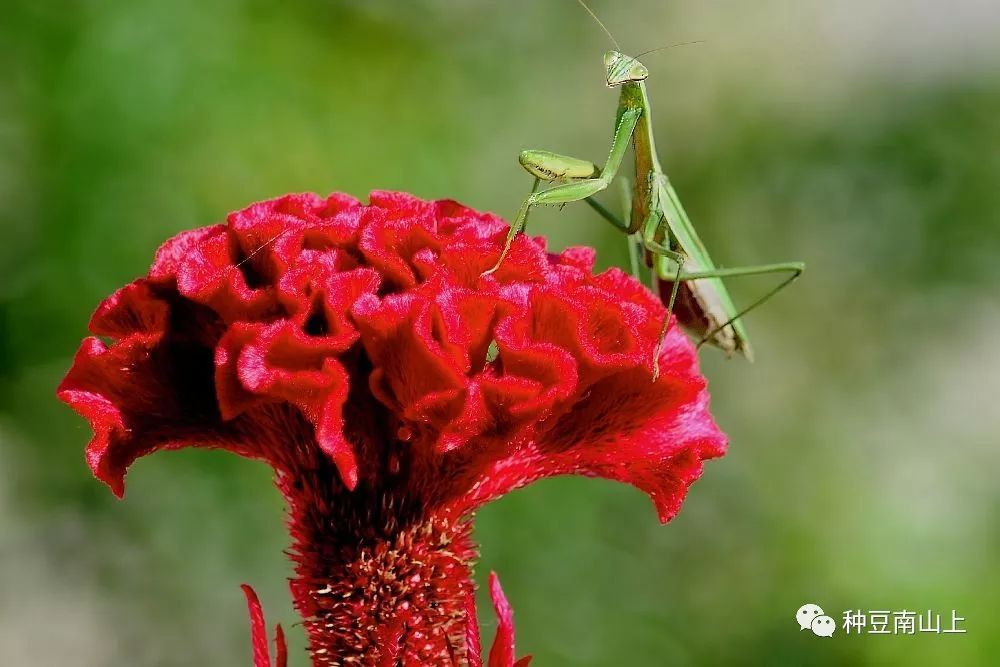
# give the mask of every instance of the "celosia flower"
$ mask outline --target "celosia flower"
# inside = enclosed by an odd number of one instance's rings
[[[537,479],[562,474],[600,476],[633,484],[650,495],[663,522],[673,517],[706,459],[722,455],[726,442],[708,413],[708,397],[692,344],[673,326],[660,352],[660,376],[653,382],[651,357],[664,311],[657,297],[617,269],[592,276],[593,251],[580,247],[547,254],[543,240],[519,237],[498,272],[481,275],[497,261],[507,228],[503,220],[448,201],[426,202],[401,193],[373,192],[367,206],[345,195],[292,195],[251,205],[219,225],[181,233],[161,247],[147,276],[119,290],[100,305],[89,326],[96,337],[85,339],[58,394],[89,421],[95,431],[86,455],[94,474],[122,496],[127,466],[149,452],[186,446],[219,447],[269,463],[288,506],[295,574],[290,589],[307,631],[313,664],[480,664],[470,569],[477,552],[469,536],[472,512],[485,503]],[[490,588],[501,623],[490,666],[514,664],[511,611],[494,579]],[[256,599],[250,595],[257,665],[269,663],[266,633]],[[284,660],[283,638],[278,640],[278,661]]]

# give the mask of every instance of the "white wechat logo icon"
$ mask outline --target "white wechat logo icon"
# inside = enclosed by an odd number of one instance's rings
[[[796,613],[796,619],[800,626],[800,630],[811,629],[812,622],[816,617],[824,615],[824,611],[817,605],[809,603],[801,606]]]
[[[796,620],[800,627],[800,631],[808,629],[818,636],[825,637],[830,637],[834,634],[836,627],[836,623],[831,617],[826,615],[821,607],[816,604],[808,603],[801,606],[796,613]]]
[[[834,634],[836,627],[836,622],[829,616],[821,615],[814,618],[811,625],[811,629],[815,635],[822,637],[830,637]]]

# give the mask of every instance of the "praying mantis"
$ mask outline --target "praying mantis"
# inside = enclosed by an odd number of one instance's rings
[[[653,353],[653,379],[658,378],[658,356],[676,306],[678,323],[699,338],[698,346],[707,342],[723,350],[728,357],[738,352],[752,362],[753,353],[742,317],[798,278],[806,267],[802,261],[729,268],[716,267],[686,213],[659,160],[654,141],[650,104],[645,83],[650,71],[635,57],[624,55],[614,37],[583,0],[577,0],[613,41],[615,49],[604,54],[607,87],[620,89],[611,148],[603,168],[585,160],[542,150],[525,150],[519,156],[520,165],[535,177],[534,186],[511,224],[503,251],[495,266],[483,275],[498,270],[517,235],[524,230],[530,210],[536,205],[562,205],[583,200],[630,239],[633,273],[637,273],[636,251],[642,250],[661,298],[669,288],[665,315]],[[775,273],[791,274],[783,281],[743,310],[738,311],[722,279],[726,278]],[[634,148],[635,182],[625,187],[628,211],[623,221],[592,197],[608,188],[620,170],[630,142]],[[559,183],[539,191],[540,182]]]

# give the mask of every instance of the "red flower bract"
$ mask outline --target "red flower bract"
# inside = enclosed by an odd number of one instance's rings
[[[708,414],[708,398],[692,344],[673,326],[660,351],[660,378],[652,380],[652,355],[664,310],[657,298],[617,269],[592,276],[593,252],[583,248],[548,254],[542,240],[519,236],[499,271],[483,276],[498,258],[507,226],[501,219],[446,201],[426,202],[401,193],[373,192],[367,206],[345,195],[291,195],[253,205],[230,216],[227,224],[185,232],[163,244],[148,275],[116,292],[98,307],[89,327],[99,337],[85,339],[58,394],[91,422],[94,432],[86,457],[95,474],[122,496],[126,469],[135,459],[152,451],[191,445],[223,448],[270,463],[288,503],[296,572],[291,589],[308,631],[314,664],[470,661],[469,568],[475,556],[468,523],[472,511],[490,500],[544,476],[575,473],[627,481],[651,495],[662,522],[672,518],[705,459],[722,455],[726,442]]]

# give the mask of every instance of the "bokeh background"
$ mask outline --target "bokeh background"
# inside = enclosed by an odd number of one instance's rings
[[[994,0],[593,1],[594,8],[632,53],[676,41],[708,41],[648,56],[655,126],[665,165],[715,258],[726,266],[801,258],[810,265],[804,279],[747,318],[759,359],[754,365],[702,351],[718,420],[731,437],[731,454],[709,465],[676,521],[662,528],[643,494],[608,482],[568,478],[542,482],[483,509],[476,524],[483,555],[478,577],[496,568],[517,611],[518,647],[545,665],[888,664],[995,665],[1000,613],[1000,406],[1000,12]],[[250,664],[242,581],[256,585],[271,621],[292,622],[281,503],[264,467],[223,453],[192,450],[154,456],[135,465],[124,503],[91,478],[82,457],[90,429],[52,395],[99,299],[146,270],[156,245],[179,230],[209,224],[252,201],[292,191],[400,189],[512,215],[531,183],[514,159],[522,148],[547,148],[599,160],[607,153],[616,95],[603,86],[601,56],[609,41],[573,0],[294,1],[5,0],[0,27],[0,650],[9,665],[165,666]],[[798,630],[792,615],[805,602],[818,603],[838,619],[846,608],[960,612],[967,635],[816,637]],[[533,232],[547,234],[553,246],[594,244],[603,267],[626,261],[623,241],[584,206],[533,215]],[[744,303],[768,283],[748,278],[731,286]],[[300,627],[293,627],[293,666],[306,664]],[[488,637],[495,623],[487,611],[481,615]]]

